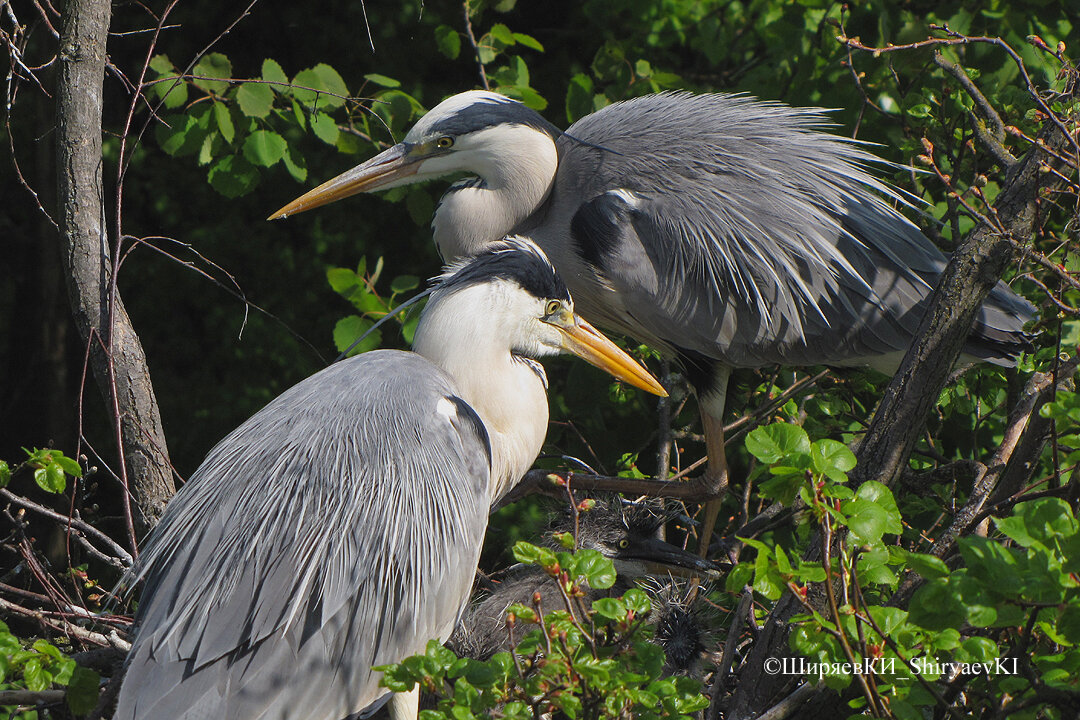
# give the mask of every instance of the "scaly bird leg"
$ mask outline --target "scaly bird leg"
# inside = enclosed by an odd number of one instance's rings
[[[702,394],[699,398],[699,408],[702,422],[708,460],[705,473],[700,482],[704,490],[714,498],[707,502],[704,509],[704,518],[698,551],[700,557],[706,558],[720,508],[729,483],[729,476],[725,450],[723,414],[726,402],[726,394],[730,370],[722,366],[718,366],[715,371],[713,386],[711,390]]]

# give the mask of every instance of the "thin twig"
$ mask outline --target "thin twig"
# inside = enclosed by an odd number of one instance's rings
[[[70,517],[63,515],[30,500],[15,494],[5,488],[0,488],[0,497],[10,502],[61,523],[69,529],[80,532],[92,537],[105,544],[113,552],[115,556],[125,563],[125,567],[131,567],[133,560],[131,555],[122,547],[104,533],[76,516]]]
[[[712,694],[709,707],[706,713],[705,720],[714,720],[719,717],[719,701],[722,694],[724,685],[733,665],[735,650],[747,615],[752,612],[753,592],[751,588],[747,586],[743,590],[725,641],[720,664],[715,673],[711,690]]]
[[[480,49],[473,32],[470,14],[470,0],[464,0],[463,4],[464,14],[464,23],[467,37],[476,57],[480,76],[482,84],[485,90],[490,90],[489,82],[486,73],[485,68],[480,56]]]

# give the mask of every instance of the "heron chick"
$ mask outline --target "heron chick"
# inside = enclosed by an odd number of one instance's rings
[[[610,588],[601,590],[585,587],[587,605],[599,598],[620,596],[648,577],[670,578],[674,575],[708,579],[718,579],[723,566],[703,559],[677,546],[659,539],[658,532],[666,517],[651,503],[623,503],[619,497],[599,500],[591,510],[579,513],[576,534],[578,547],[585,549],[594,549],[613,561],[617,574],[616,583]],[[446,646],[461,656],[485,661],[497,652],[510,650],[530,628],[523,625],[515,626],[512,639],[506,625],[506,609],[517,602],[531,607],[535,593],[539,593],[543,613],[566,608],[558,581],[537,565],[520,565],[506,571],[491,591],[483,593],[467,607]],[[555,532],[574,532],[574,521],[563,517],[548,536],[552,549],[563,549],[550,539]],[[655,587],[663,586],[663,579],[652,582]]]
[[[334,364],[287,390],[217,444],[168,506],[140,556],[133,578],[145,582],[136,617],[136,632],[114,719],[337,720],[383,703],[388,696],[372,666],[394,663],[423,650],[430,638],[447,639],[470,593],[491,502],[526,471],[542,447],[548,417],[544,369],[535,359],[568,351],[639,387],[658,394],[664,391],[646,371],[574,313],[572,298],[542,251],[528,241],[513,239],[447,270],[434,289],[415,334],[415,352],[375,351]],[[390,714],[399,718],[416,716],[416,692],[393,697]]]
[[[577,121],[564,133],[523,104],[492,92],[470,91],[447,98],[418,121],[403,141],[286,205],[271,218],[300,212],[352,195],[465,172],[476,176],[455,182],[443,196],[433,219],[434,239],[445,258],[473,255],[508,232],[526,234],[545,250],[566,281],[584,314],[602,327],[627,334],[676,358],[698,396],[709,462],[706,487],[719,494],[727,483],[722,420],[730,369],[775,365],[868,365],[892,374],[909,346],[948,258],[889,203],[903,202],[898,194],[867,172],[867,166],[882,162],[858,143],[820,131],[828,122],[822,111],[728,94],[659,93],[612,104]],[[999,282],[983,304],[964,350],[968,357],[1010,366],[1027,341],[1022,326],[1034,317],[1034,308]],[[702,533],[707,546],[711,522]]]

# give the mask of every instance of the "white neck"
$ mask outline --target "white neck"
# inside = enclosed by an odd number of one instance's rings
[[[462,158],[468,162],[467,170],[476,173],[483,182],[465,187],[454,186],[443,196],[432,223],[435,241],[444,259],[449,262],[457,258],[474,256],[489,244],[507,235],[542,204],[550,191],[559,162],[554,141],[546,134],[524,125],[496,126],[476,134],[469,144],[476,147],[462,151]]]
[[[530,364],[512,354],[506,338],[514,336],[512,328],[479,327],[474,316],[460,312],[461,304],[430,302],[414,338],[413,349],[449,374],[455,380],[461,396],[477,413],[488,431],[492,453],[492,468],[488,499],[493,504],[518,482],[529,469],[542,448],[548,424],[548,408],[545,383]],[[480,285],[455,292],[464,293],[490,293],[490,286]],[[485,298],[477,299],[478,307],[491,306]]]

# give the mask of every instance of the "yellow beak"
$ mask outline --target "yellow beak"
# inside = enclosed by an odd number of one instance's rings
[[[669,394],[650,373],[611,341],[578,315],[567,312],[546,321],[562,331],[562,348],[617,378],[645,391],[665,398]]]
[[[408,147],[400,142],[365,162],[326,182],[291,202],[271,215],[267,220],[274,220],[325,205],[356,194],[377,189],[402,178],[415,174],[419,167],[419,163],[408,155]]]

